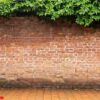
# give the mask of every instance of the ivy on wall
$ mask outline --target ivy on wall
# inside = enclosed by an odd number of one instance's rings
[[[67,18],[72,17],[70,16],[74,16],[76,23],[80,24],[81,25],[88,26],[92,23],[96,21],[100,21],[100,0],[0,0],[0,16],[15,16],[17,11],[17,13],[20,12],[30,13],[34,12],[37,14],[35,15],[41,16],[45,16],[51,18],[53,20],[55,20],[63,16]]]

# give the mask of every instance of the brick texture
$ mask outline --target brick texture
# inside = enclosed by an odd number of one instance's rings
[[[43,20],[39,19],[35,17],[31,18],[22,18],[24,17],[19,18],[15,17],[16,18],[6,19],[0,19],[0,86],[5,87],[12,87],[10,86],[19,87],[25,87],[29,86],[36,87],[51,87],[78,88],[100,88],[100,35],[100,30],[99,28],[95,29],[91,28],[84,28],[77,25],[75,25],[65,24],[64,22],[60,21],[53,23],[47,22]]]

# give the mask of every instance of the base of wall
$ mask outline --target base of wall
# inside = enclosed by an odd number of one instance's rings
[[[45,82],[33,82],[35,83],[31,82],[30,82],[26,80],[27,81],[23,80],[25,81],[21,80],[21,82],[19,81],[9,81],[3,80],[1,81],[0,82],[0,88],[58,88],[73,89],[98,89],[99,91],[100,87],[100,84],[96,84],[92,82],[88,83],[76,83],[78,84],[72,83],[68,83],[66,82],[67,83],[63,83],[57,82],[59,83]]]

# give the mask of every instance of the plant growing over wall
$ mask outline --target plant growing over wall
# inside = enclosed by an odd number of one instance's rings
[[[45,16],[51,18],[52,20],[56,20],[58,18],[63,16],[67,18],[71,17],[69,16],[74,16],[76,23],[81,24],[79,25],[89,26],[92,22],[96,21],[100,21],[100,0],[0,0],[0,16],[12,16],[10,15],[15,16],[17,11],[17,13],[20,12],[31,13],[33,12],[37,14],[35,15],[41,16]]]

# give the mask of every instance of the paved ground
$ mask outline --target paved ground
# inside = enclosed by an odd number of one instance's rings
[[[100,91],[98,90],[73,90],[57,89],[0,89],[0,94],[1,98],[0,100],[100,100]]]

